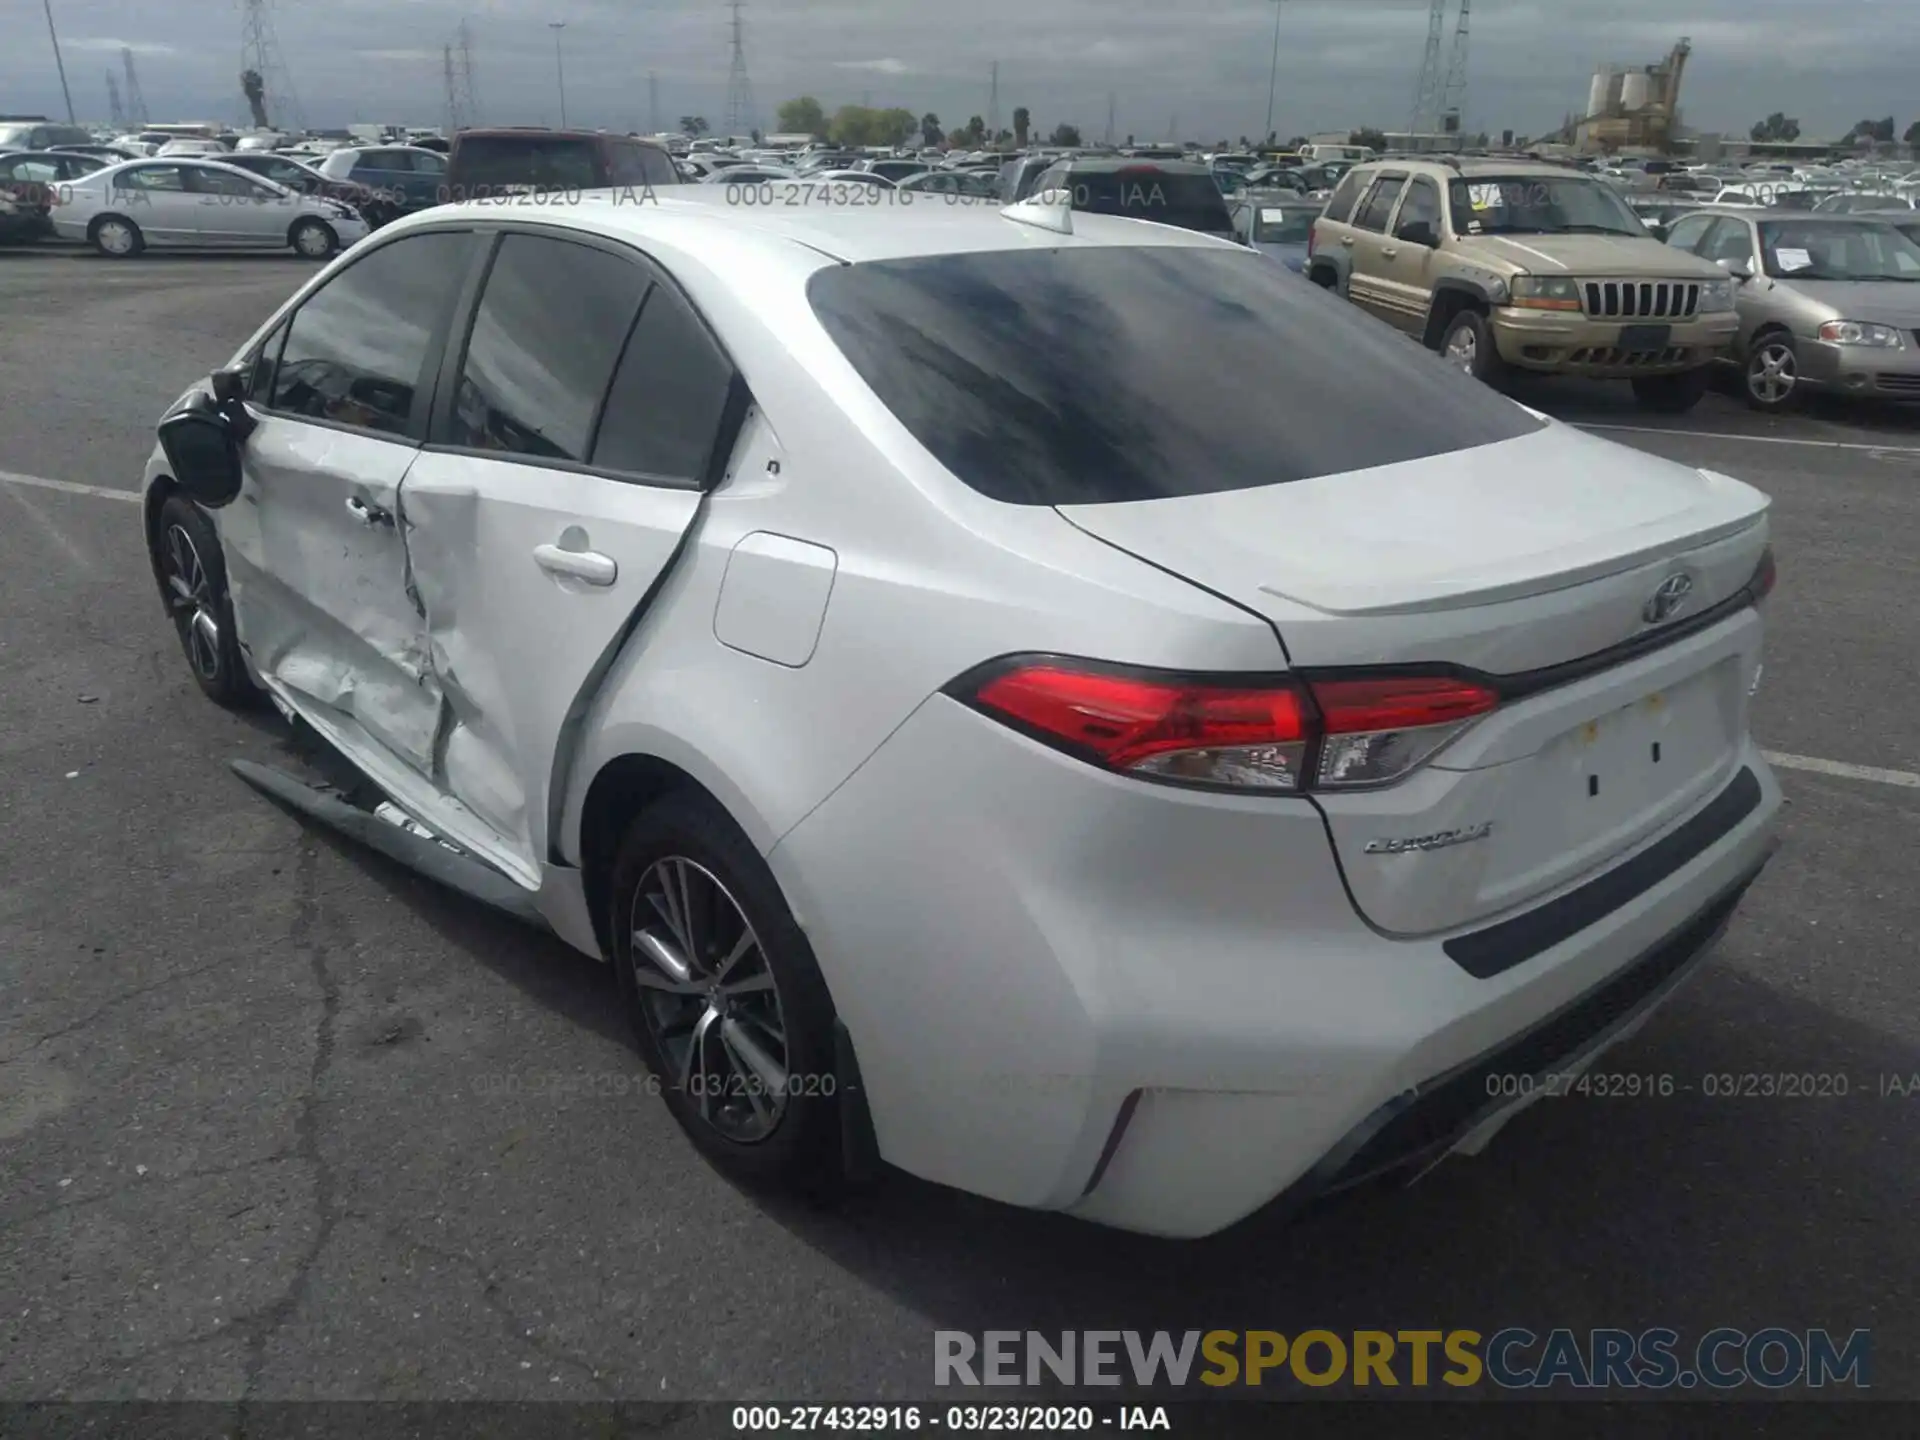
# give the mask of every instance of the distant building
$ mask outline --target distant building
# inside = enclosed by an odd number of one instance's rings
[[[1662,63],[1632,69],[1604,67],[1594,72],[1584,115],[1574,124],[1571,138],[1583,151],[1609,153],[1630,147],[1666,151],[1678,137],[1679,97],[1684,72],[1691,50],[1690,39],[1682,38]]]

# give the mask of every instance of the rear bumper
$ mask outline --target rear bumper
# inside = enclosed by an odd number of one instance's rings
[[[1580,375],[1588,378],[1615,379],[1684,372],[1708,364],[1728,351],[1738,330],[1738,317],[1732,313],[1710,315],[1668,326],[1667,345],[1656,351],[1628,351],[1622,343],[1633,322],[1594,321],[1583,316],[1500,307],[1492,312],[1492,328],[1502,360],[1518,368]]]
[[[1450,1143],[1485,1120],[1457,1079],[1492,1056],[1549,1069],[1614,1039],[1678,983],[1710,936],[1701,918],[1750,880],[1768,855],[1780,791],[1755,750],[1743,750],[1761,798],[1721,837],[1610,912],[1500,972],[1479,979],[1446,951],[1447,935],[1402,941],[1369,929],[1348,901],[1321,819],[1307,802],[1189,792],[1107,775],[1038,745],[940,696],[921,708],[866,765],[771,851],[769,861],[810,938],[857,1053],[880,1155],[908,1172],[1014,1204],[1060,1210],[1121,1228],[1184,1238],[1217,1232],[1284,1195],[1301,1199]]]

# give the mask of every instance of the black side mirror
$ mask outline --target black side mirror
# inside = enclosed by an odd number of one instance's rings
[[[175,480],[201,506],[215,510],[228,504],[239,494],[242,479],[241,440],[217,400],[197,391],[160,422],[158,436]]]
[[[1441,241],[1432,222],[1425,220],[1414,220],[1408,222],[1397,231],[1396,238],[1412,244],[1416,244],[1429,248],[1438,248]]]

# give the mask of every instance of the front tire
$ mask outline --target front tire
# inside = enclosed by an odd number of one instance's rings
[[[338,235],[331,226],[320,220],[309,218],[298,221],[290,232],[289,241],[295,251],[304,258],[318,261],[331,258],[340,248]]]
[[[184,494],[169,495],[159,511],[153,545],[153,561],[168,610],[196,683],[211,701],[228,709],[247,709],[259,696],[238,648],[222,552],[216,532],[206,515]]]
[[[1797,351],[1791,336],[1782,331],[1774,331],[1755,338],[1743,365],[1743,393],[1750,407],[1765,413],[1783,413],[1796,407],[1804,392],[1799,376]]]
[[[1449,364],[1493,388],[1503,388],[1506,380],[1506,368],[1500,356],[1487,318],[1477,310],[1468,309],[1461,311],[1449,321],[1441,340],[1441,355]]]
[[[1631,382],[1637,404],[1648,411],[1664,414],[1681,414],[1692,410],[1705,395],[1709,384],[1708,368],[1703,366],[1697,369],[1673,374],[1636,378]]]
[[[145,248],[144,237],[139,227],[132,221],[120,216],[108,216],[96,221],[90,229],[89,237],[97,252],[108,258],[123,259],[137,257]]]
[[[611,876],[609,920],[616,972],[636,1042],[676,1121],[715,1167],[745,1185],[821,1198],[844,1189],[834,1007],[805,935],[792,916],[771,871],[745,835],[716,803],[695,791],[672,793],[635,818],[616,857]]]

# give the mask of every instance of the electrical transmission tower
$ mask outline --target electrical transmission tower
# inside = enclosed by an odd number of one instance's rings
[[[1431,0],[1428,32],[1409,128],[1412,133],[1430,133],[1438,131],[1445,93],[1445,76],[1441,69],[1441,48],[1447,0]]]
[[[110,121],[116,132],[123,132],[127,129],[128,121],[119,86],[113,72],[107,71],[105,77],[109,103]]]
[[[728,135],[747,135],[756,128],[753,96],[745,57],[743,23],[741,15],[744,0],[728,0],[731,13],[731,59],[726,99],[725,128]]]
[[[990,91],[987,121],[988,137],[997,137],[1001,128],[998,79],[998,61],[991,64],[990,77]]]
[[[447,133],[449,137],[478,123],[479,117],[474,91],[471,37],[464,20],[457,29],[454,40],[443,47],[443,63]]]
[[[270,124],[276,128],[305,130],[305,120],[277,42],[266,0],[243,0],[242,71],[257,73],[264,86],[264,102]]]
[[[1441,114],[1443,126],[1448,115],[1454,116],[1463,131],[1467,82],[1467,69],[1469,45],[1469,23],[1471,0],[1461,0],[1449,65],[1442,94]]]
[[[151,122],[136,71],[134,54],[130,47],[123,47],[121,53],[126,88],[125,99],[127,114],[130,125],[143,128]]]

